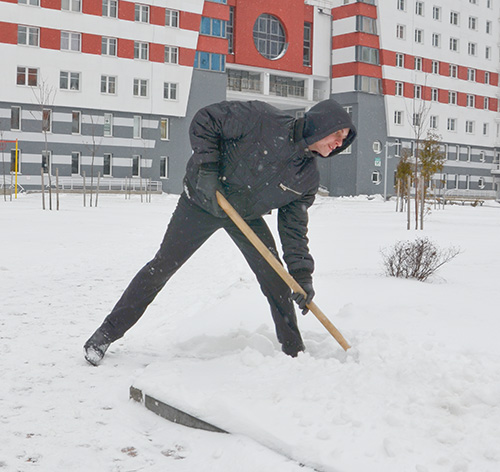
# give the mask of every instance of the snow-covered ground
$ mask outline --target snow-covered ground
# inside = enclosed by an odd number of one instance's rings
[[[82,355],[82,345],[103,319],[137,270],[154,255],[176,203],[176,196],[153,196],[153,203],[141,203],[140,197],[101,196],[98,208],[82,208],[81,196],[64,195],[59,212],[40,210],[40,195],[21,195],[16,202],[0,202],[0,471],[154,471],[295,472],[312,470],[348,472],[496,472],[500,470],[500,329],[498,285],[500,273],[500,205],[491,202],[482,207],[456,206],[434,211],[427,217],[425,231],[406,231],[405,215],[394,212],[394,203],[362,197],[341,199],[319,198],[310,213],[310,244],[317,266],[315,275],[316,303],[360,354],[358,359],[348,356],[311,313],[298,319],[308,351],[294,360],[279,352],[266,302],[239,252],[223,232],[216,234],[170,281],[137,325],[123,339],[112,345],[100,367],[87,366]],[[424,235],[441,248],[458,247],[462,252],[426,283],[384,277],[380,249]],[[199,431],[172,424],[129,399],[129,387],[134,383],[234,433],[229,435]],[[266,218],[274,226],[275,214]]]

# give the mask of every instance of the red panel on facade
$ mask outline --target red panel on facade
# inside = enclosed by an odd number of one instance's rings
[[[150,6],[150,23],[154,25],[165,26],[165,8],[154,6]]]
[[[406,98],[414,98],[414,84],[412,83],[404,83],[403,90],[403,96]]]
[[[135,4],[122,0],[119,3],[118,18],[124,20],[135,21]]]
[[[229,6],[212,2],[204,1],[203,15],[201,16],[219,19],[227,21],[229,20]]]
[[[463,80],[467,80],[468,78],[468,70],[466,67],[462,66],[458,66],[458,78]]]
[[[499,74],[497,73],[490,73],[490,84],[493,86],[498,86],[499,76]]]
[[[387,50],[380,50],[380,63],[381,65],[394,66],[396,65],[396,52]]]
[[[334,20],[346,18],[360,15],[372,18],[377,18],[377,10],[375,6],[363,3],[354,3],[343,6],[338,7],[332,9],[332,16]]]
[[[150,61],[163,63],[165,60],[165,49],[164,45],[152,43],[150,43],[150,47],[149,56]]]
[[[82,33],[82,53],[94,54],[101,55],[101,45],[102,37],[100,36],[86,33]]]
[[[404,59],[404,67],[407,69],[414,69],[415,67],[415,56],[407,54],[405,54]]]
[[[448,103],[448,91],[446,90],[439,89],[438,92],[438,101],[441,103]]]
[[[180,28],[188,30],[195,31],[199,32],[200,28],[201,20],[201,15],[181,11],[179,21]]]
[[[383,79],[382,82],[383,94],[385,95],[389,95],[394,96],[395,94],[395,80]]]
[[[444,62],[440,62],[439,70],[439,74],[445,76],[449,76],[449,63]]]
[[[312,23],[314,19],[314,8],[310,5],[304,4],[304,20]]]
[[[47,8],[51,9],[60,10],[61,8],[61,0],[41,0],[41,2],[40,3],[42,8]]]
[[[118,42],[117,53],[118,57],[134,59],[134,41],[120,38],[118,38]]]
[[[498,99],[496,98],[490,98],[489,103],[489,110],[497,112],[498,110]]]
[[[18,3],[18,1],[16,0],[0,0],[1,1],[3,1],[9,3]],[[1,21],[0,24],[2,24]]]
[[[382,77],[381,70],[380,66],[358,62],[351,63],[347,63],[335,65],[332,68],[332,77],[343,77],[357,75],[363,75],[361,76],[380,78]]]
[[[484,83],[485,79],[485,71],[481,70],[477,70],[476,73],[476,81],[479,83]]]
[[[58,50],[60,49],[60,38],[61,34],[59,30],[52,29],[48,28],[40,28],[40,47],[42,48]]]
[[[102,16],[102,0],[86,0],[82,2],[82,12],[86,14],[89,14],[98,16]]]
[[[467,106],[467,94],[459,92],[457,92],[457,102],[458,106],[462,106],[463,107]]]
[[[183,66],[193,67],[194,63],[195,55],[196,51],[192,49],[182,48],[181,48],[179,52],[179,64]]]
[[[431,73],[432,71],[432,62],[434,62],[430,59],[424,58],[422,59],[423,65],[423,72],[427,73]]]
[[[204,51],[226,55],[228,51],[228,43],[227,39],[218,38],[207,36],[199,35],[198,39],[197,50]]]
[[[290,0],[286,2],[272,2],[268,0],[236,0],[235,28],[234,49],[235,62],[238,64],[306,74],[311,74],[311,68],[303,65],[304,0]],[[280,21],[284,28],[288,47],[285,53],[279,58],[274,60],[268,59],[261,55],[255,45],[253,37],[253,29],[258,17],[263,14],[267,14],[277,17]]]
[[[17,24],[10,23],[0,22],[0,43],[17,44]]]
[[[379,49],[379,40],[378,36],[373,35],[365,33],[355,32],[357,33],[350,33],[333,37],[333,49],[339,49],[347,47],[351,47],[356,45],[360,45]]]

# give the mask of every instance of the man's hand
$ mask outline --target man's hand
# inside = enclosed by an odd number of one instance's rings
[[[218,171],[219,170],[207,167],[200,167],[198,174],[196,185],[196,189],[200,194],[203,200],[204,207],[208,212],[217,217],[225,217],[227,216],[222,208],[218,204],[216,196],[216,192],[217,190],[223,193],[223,189],[219,177]]]
[[[310,303],[315,295],[312,282],[312,277],[310,273],[303,271],[299,271],[291,274],[300,286],[302,287],[306,294],[304,295],[297,292],[293,292],[291,296],[292,300],[297,303],[302,312],[303,315],[307,314],[309,310],[306,305]]]

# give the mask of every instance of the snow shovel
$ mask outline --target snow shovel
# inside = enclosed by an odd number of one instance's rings
[[[216,191],[217,201],[219,205],[242,232],[259,252],[290,288],[293,292],[307,295],[303,289],[287,271],[279,261],[264,244],[250,227],[221,193]],[[351,347],[342,335],[312,300],[307,307],[317,318],[346,352]]]

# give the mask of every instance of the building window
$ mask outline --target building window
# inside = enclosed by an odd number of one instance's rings
[[[116,56],[117,54],[117,39],[115,38],[106,37],[102,37],[101,44],[101,54],[103,55],[112,56]]]
[[[61,10],[76,12],[80,12],[81,10],[81,0],[61,0]]]
[[[415,43],[422,44],[423,44],[423,31],[424,30],[416,28],[418,29],[415,29]]]
[[[137,97],[147,97],[148,95],[148,80],[144,79],[134,79],[133,84],[133,95]]]
[[[170,27],[178,28],[179,26],[179,11],[175,10],[167,9],[165,11],[165,26]]]
[[[310,22],[305,22],[304,25],[303,51],[303,65],[307,67],[311,66],[311,50],[312,30],[312,26]]]
[[[43,109],[42,112],[42,131],[45,132],[51,132],[52,126],[51,127],[52,121],[52,114],[50,109]]]
[[[10,129],[13,130],[21,130],[21,107],[17,106],[13,106],[12,108],[11,106],[11,116]]]
[[[394,114],[394,124],[398,125],[402,125],[403,123],[403,111],[395,111]]]
[[[103,0],[102,7],[102,16],[107,17],[113,18],[117,18],[118,6],[118,1],[116,0]]]
[[[459,24],[459,13],[457,12],[452,11],[451,13],[450,11],[450,24],[458,26]]]
[[[399,39],[405,39],[405,25],[398,24],[396,27],[396,37]]]
[[[431,72],[434,74],[439,74],[439,65],[440,65],[439,61],[432,61]]]
[[[52,174],[51,169],[51,151],[42,151],[41,155],[42,157],[42,161],[41,166],[43,170],[44,175],[48,173]]]
[[[489,97],[484,97],[484,109],[488,110],[489,108]]]
[[[164,99],[169,100],[177,100],[177,95],[178,85],[179,84],[175,83],[164,82],[163,95]]]
[[[355,76],[355,90],[375,94],[381,94],[382,92],[381,79],[371,77],[363,76]]]
[[[485,58],[489,60],[490,60],[492,56],[491,55],[491,48],[490,46],[486,46],[485,49]]]
[[[486,162],[486,158],[485,153],[484,151],[480,151],[479,157],[479,161],[482,163],[485,163]]]
[[[101,75],[101,93],[115,95],[116,93],[116,89],[117,77],[113,76]]]
[[[364,46],[355,46],[355,56],[357,62],[363,62],[372,64],[379,65],[379,50],[377,49]]]
[[[194,64],[194,68],[198,69],[224,72],[225,68],[225,55],[213,53],[204,52],[200,51],[196,51],[195,56]]]
[[[201,19],[200,34],[205,35],[216,37],[225,38],[226,36],[226,22],[223,20],[214,18],[206,17],[202,17]]]
[[[413,126],[418,127],[421,125],[421,114],[419,113],[413,113],[413,117],[412,122]]]
[[[267,14],[262,14],[257,19],[253,28],[253,37],[255,46],[261,55],[266,58],[272,60],[280,58],[286,51],[287,44],[286,41],[285,31],[279,19],[274,16]]]
[[[421,99],[422,97],[422,86],[420,85],[415,85],[414,88],[414,98],[417,99]]]
[[[404,54],[400,53],[397,53],[396,56],[396,67],[404,68]]]
[[[270,74],[270,93],[271,93],[277,96],[287,97],[288,96],[300,97],[301,98],[305,97],[305,84],[304,80]]]
[[[167,156],[164,156],[160,157],[160,178],[163,178],[168,179],[169,177],[169,157]]]
[[[476,17],[473,17],[471,16],[470,15],[468,25],[469,23],[469,29],[473,30],[477,30],[477,25],[478,21]]]
[[[148,60],[149,56],[149,43],[134,41],[134,59],[147,60]]]
[[[104,113],[103,126],[103,136],[105,136],[109,137],[113,135],[113,115],[110,113]]]
[[[373,171],[371,175],[371,180],[373,184],[378,185],[382,182],[382,176],[381,172],[377,171]]]
[[[424,16],[424,2],[422,1],[416,1],[415,6],[415,14],[420,16]]]
[[[80,175],[80,167],[81,163],[80,154],[79,152],[72,152],[71,155],[71,174],[74,175]]]
[[[18,0],[18,4],[22,4],[32,6],[39,6],[39,0]]]
[[[62,90],[79,91],[80,89],[81,73],[76,72],[60,71],[60,89]]]
[[[458,52],[459,48],[459,40],[456,38],[450,38],[450,40],[449,47],[451,51]]]
[[[143,117],[135,115],[133,119],[133,138],[142,138],[142,118]]]
[[[415,57],[414,60],[414,69],[420,71],[422,71],[423,65],[423,59],[420,57]]]
[[[234,70],[232,69],[228,69],[227,81],[227,85],[229,90],[240,91],[257,92],[261,92],[261,86],[260,73],[256,72]]]
[[[137,177],[141,176],[140,175],[141,167],[141,160],[142,160],[140,155],[133,155],[132,160],[132,176]]]
[[[472,42],[469,42],[468,45],[468,54],[472,56],[476,56],[477,54],[477,44]]]
[[[477,4],[477,0],[469,0],[469,3],[473,4]]]
[[[396,82],[395,85],[395,95],[398,96],[403,96],[404,94],[404,83],[402,82]]]
[[[468,68],[468,80],[471,81],[476,81],[476,70],[471,68]]]
[[[229,9],[229,21],[227,22],[226,31],[227,38],[228,42],[228,53],[230,54],[234,54],[234,6],[230,6]]]
[[[61,34],[61,50],[73,51],[80,52],[81,50],[81,34],[72,32],[62,31]]]
[[[178,48],[179,47],[169,46],[165,46],[164,62],[167,63],[174,64],[178,64],[179,53]]]
[[[429,126],[430,128],[435,130],[438,129],[438,116],[436,115],[431,115],[430,118]]]
[[[448,118],[447,123],[447,130],[452,132],[456,131],[456,124],[457,120],[454,118]]]
[[[406,11],[406,0],[397,0],[397,9],[401,11]]]
[[[17,151],[17,169],[16,166],[16,150],[12,148],[11,152],[10,171],[12,173],[18,172],[16,173],[21,173],[21,151],[19,148]]]
[[[435,6],[433,8],[433,19],[436,20],[440,21],[441,19],[441,7]]]
[[[455,91],[449,91],[448,94],[448,103],[454,105],[458,104],[457,103],[457,92]]]
[[[484,189],[485,187],[486,186],[484,177],[479,177],[478,182],[478,186],[480,189]]]
[[[441,47],[441,35],[438,33],[433,33],[432,36],[432,46],[435,47]]]
[[[110,153],[104,153],[103,156],[103,175],[106,176],[112,176],[112,154]]]
[[[431,101],[436,102],[440,101],[439,100],[439,90],[436,88],[431,88]]]
[[[150,23],[149,22],[149,5],[135,4],[135,16],[134,18],[136,22]]]
[[[474,132],[474,128],[475,122],[470,120],[467,120],[465,125],[465,129],[466,133],[471,134],[475,133]]]
[[[81,112],[79,111],[73,111],[72,114],[72,134],[81,134]]]
[[[484,83],[486,84],[490,84],[490,73],[487,71],[486,70],[484,77]]]
[[[169,126],[169,119],[167,118],[162,118],[160,121],[160,139],[163,140],[168,140],[170,139]]]
[[[16,81],[17,85],[34,86],[36,87],[38,84],[38,74],[39,72],[37,68],[17,67],[17,77]]]
[[[376,20],[375,19],[363,16],[356,16],[356,31],[371,34],[377,34]]]
[[[469,94],[467,96],[467,107],[471,107],[474,108],[475,106],[475,95]]]
[[[488,20],[486,22],[486,26],[485,30],[487,34],[491,34],[492,32],[492,22]]]
[[[453,78],[457,78],[458,74],[458,66],[454,64],[450,64],[449,67],[449,76]]]
[[[17,41],[19,45],[23,45],[39,47],[39,38],[40,32],[39,28],[20,25],[18,25],[18,39]]]

